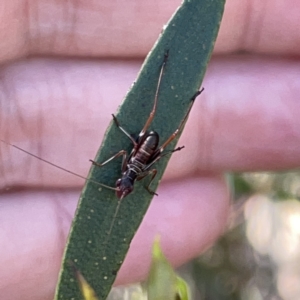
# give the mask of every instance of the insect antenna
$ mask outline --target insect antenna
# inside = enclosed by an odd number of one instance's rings
[[[0,139],[0,141],[23,152],[29,155],[38,159],[43,162],[55,167],[68,173],[85,180],[89,181],[98,185],[106,188],[112,190],[117,190],[117,188],[112,187],[98,182],[80,175],[67,169],[66,169],[55,164],[36,155],[29,152],[15,145]]]
[[[104,245],[107,244],[108,240],[109,237],[111,233],[116,219],[120,208],[123,197],[119,199],[118,198],[118,203],[114,213],[114,216],[113,216],[109,230],[107,233],[107,237],[104,243]]]

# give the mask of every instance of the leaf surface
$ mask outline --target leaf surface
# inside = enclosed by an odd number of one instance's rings
[[[152,107],[159,74],[165,52],[169,49],[169,55],[161,85],[158,102],[157,112],[149,130],[158,131],[161,143],[166,140],[177,128],[184,116],[190,104],[190,99],[199,88],[212,52],[222,16],[225,0],[190,0],[183,3],[164,29],[157,42],[147,57],[136,81],[126,96],[116,115],[120,123],[130,134],[137,135],[143,127],[148,117]],[[113,191],[102,187],[90,181],[87,182],[81,195],[65,252],[59,283],[56,294],[56,299],[83,299],[80,290],[69,263],[71,260],[100,299],[105,299],[115,279],[117,273],[127,253],[130,243],[142,220],[153,197],[143,188],[147,179],[136,182],[134,192],[122,200],[118,213],[114,220],[118,200]],[[111,122],[95,160],[101,163],[122,149],[130,152],[132,148],[132,142]],[[100,168],[92,167],[88,177],[95,181],[113,186],[121,174],[121,157]],[[153,166],[159,171],[151,187],[155,190],[166,167],[169,157],[166,156]],[[175,148],[175,140],[167,149]],[[113,218],[114,222],[111,232],[109,233],[112,223]],[[173,155],[187,155],[181,152]],[[201,101],[200,95],[196,101]]]

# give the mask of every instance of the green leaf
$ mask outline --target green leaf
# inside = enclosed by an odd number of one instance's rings
[[[139,133],[148,117],[152,107],[159,74],[165,52],[169,49],[169,56],[160,89],[157,111],[150,129],[159,132],[161,142],[165,141],[175,130],[184,116],[190,104],[190,99],[200,86],[213,49],[224,7],[224,0],[191,0],[184,2],[171,19],[148,56],[141,70],[137,80],[128,93],[116,116],[123,127],[130,133],[135,135]],[[152,198],[150,194],[144,189],[146,179],[136,183],[134,192],[122,200],[118,213],[114,220],[118,200],[113,191],[102,187],[90,181],[86,183],[81,195],[65,252],[56,299],[81,299],[81,293],[68,262],[71,260],[94,290],[100,299],[105,299],[128,250],[130,243],[144,216]],[[95,160],[100,163],[104,161],[122,149],[130,152],[132,148],[130,140],[111,122]],[[92,180],[113,186],[121,173],[121,157],[102,167],[92,167],[89,176]],[[165,157],[154,166],[159,172],[150,188],[156,189],[167,163],[169,157]],[[177,141],[173,142],[168,149],[173,149]],[[182,152],[175,155],[189,155]],[[196,101],[202,101],[200,96]],[[113,218],[114,223],[110,233]]]
[[[152,255],[152,261],[146,285],[148,300],[189,300],[189,289],[187,283],[181,278],[177,275],[170,264],[167,260],[162,251],[160,247],[159,241],[160,240],[156,239],[153,246]]]

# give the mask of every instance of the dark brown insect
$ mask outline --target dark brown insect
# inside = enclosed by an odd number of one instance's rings
[[[102,163],[98,163],[94,161],[90,160],[95,166],[101,167],[118,157],[122,156],[123,158],[121,170],[122,170],[122,176],[116,182],[116,186],[112,187],[85,177],[61,167],[35,155],[17,146],[0,139],[3,142],[28,154],[42,161],[58,168],[76,176],[87,180],[96,184],[115,191],[116,195],[119,199],[108,233],[108,237],[111,232],[121,204],[121,200],[131,193],[133,191],[135,180],[139,181],[149,175],[151,178],[148,185],[145,187],[148,192],[153,195],[158,195],[149,188],[157,173],[157,169],[150,169],[154,164],[163,157],[176,151],[180,150],[185,147],[179,147],[173,150],[165,151],[165,149],[176,137],[182,129],[187,119],[196,98],[204,90],[203,88],[195,93],[191,98],[191,103],[187,112],[179,126],[160,147],[159,144],[159,136],[157,132],[153,131],[148,131],[156,112],[159,91],[168,56],[168,51],[164,57],[159,76],[152,110],[136,141],[120,124],[113,114],[113,119],[116,125],[131,141],[133,145],[133,149],[129,156],[125,150],[120,151]]]
[[[133,191],[135,180],[139,181],[149,175],[151,178],[148,185],[145,187],[148,192],[153,195],[156,193],[149,188],[157,173],[157,169],[150,169],[154,164],[163,157],[169,154],[180,150],[185,147],[179,147],[173,150],[170,150],[163,153],[165,149],[176,137],[183,127],[188,117],[195,99],[204,90],[203,88],[192,96],[191,101],[192,102],[185,116],[179,126],[169,138],[159,147],[159,134],[155,131],[148,132],[148,129],[155,115],[156,111],[159,91],[161,82],[168,57],[168,52],[164,55],[164,60],[161,68],[156,90],[153,107],[147,120],[136,141],[123,127],[121,127],[116,117],[113,114],[113,119],[116,125],[131,141],[133,145],[133,149],[129,155],[124,149],[102,163],[98,163],[94,161],[90,160],[96,166],[101,167],[118,157],[123,156],[122,166],[121,168],[123,176],[116,181],[116,187],[111,189],[116,190],[116,196],[121,200]]]
[[[164,59],[159,76],[152,110],[136,141],[123,127],[121,127],[116,117],[113,114],[113,119],[116,125],[131,141],[133,145],[133,149],[128,157],[126,150],[122,150],[102,163],[101,164],[94,161],[90,160],[96,166],[101,167],[118,157],[123,156],[122,167],[122,177],[116,181],[116,187],[112,187],[85,177],[61,167],[51,162],[37,156],[17,146],[0,139],[0,141],[20,150],[44,162],[76,176],[90,181],[96,184],[115,191],[117,197],[121,200],[133,191],[135,180],[139,181],[149,175],[151,176],[149,183],[145,188],[152,195],[158,195],[150,189],[150,185],[157,173],[157,169],[150,169],[154,164],[163,157],[176,151],[180,150],[185,147],[179,147],[175,149],[164,152],[165,148],[174,140],[183,127],[188,117],[195,99],[204,90],[203,88],[192,96],[191,100],[191,104],[185,116],[179,126],[161,146],[159,146],[159,134],[155,131],[148,132],[148,129],[155,115],[157,104],[159,91],[161,82],[168,57],[168,52],[164,55]]]

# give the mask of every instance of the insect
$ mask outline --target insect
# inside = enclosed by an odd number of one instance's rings
[[[96,166],[101,167],[112,161],[112,160],[121,156],[123,157],[121,170],[123,175],[116,182],[116,187],[111,189],[116,190],[116,196],[121,200],[131,193],[133,190],[135,181],[139,181],[148,176],[152,176],[149,182],[145,187],[148,192],[153,195],[158,195],[149,188],[157,173],[157,169],[150,169],[154,164],[163,157],[174,152],[179,151],[185,147],[179,147],[175,149],[164,152],[165,148],[174,140],[184,126],[190,112],[195,99],[204,90],[203,88],[192,96],[191,100],[191,104],[187,112],[179,126],[161,146],[159,146],[159,134],[155,131],[148,131],[156,112],[159,91],[168,56],[168,52],[166,52],[164,56],[164,60],[160,71],[152,110],[143,128],[139,134],[136,141],[119,123],[116,117],[112,114],[115,125],[131,140],[133,147],[129,157],[127,151],[121,150],[117,153],[102,163],[98,163],[92,160],[89,160]]]
[[[136,140],[120,125],[116,117],[112,114],[115,125],[132,141],[133,148],[129,156],[126,150],[121,150],[117,153],[102,163],[100,163],[90,160],[92,164],[98,167],[101,167],[112,161],[112,160],[121,156],[123,157],[121,169],[122,175],[116,182],[116,186],[112,187],[85,177],[61,167],[51,162],[37,156],[17,146],[0,139],[0,141],[20,150],[42,161],[69,173],[81,178],[89,181],[106,188],[115,191],[116,195],[119,200],[108,232],[108,236],[110,235],[121,204],[122,200],[133,191],[135,182],[141,180],[147,176],[151,176],[149,183],[145,188],[152,195],[158,195],[149,187],[157,174],[157,170],[152,167],[155,163],[165,156],[174,152],[179,151],[185,147],[179,147],[173,150],[165,151],[166,147],[173,141],[183,128],[183,127],[186,122],[194,102],[197,97],[203,92],[203,88],[195,93],[191,98],[191,103],[189,108],[183,119],[176,130],[171,134],[163,144],[159,147],[159,134],[155,131],[148,131],[156,112],[159,92],[162,79],[168,58],[168,52],[165,52],[164,59],[160,71],[155,94],[153,107],[145,124],[138,136]]]
[[[156,112],[159,91],[163,75],[168,58],[168,52],[165,52],[164,59],[160,71],[152,109],[146,122],[139,134],[136,141],[119,123],[116,117],[112,114],[115,125],[132,141],[133,148],[129,156],[125,150],[121,150],[117,153],[102,163],[100,163],[90,160],[94,166],[102,167],[114,159],[121,156],[123,157],[121,169],[122,175],[116,182],[116,186],[112,187],[85,177],[61,167],[35,155],[17,146],[0,139],[0,141],[20,150],[44,162],[83,179],[85,179],[96,184],[115,191],[117,197],[121,200],[131,193],[133,191],[135,181],[139,181],[148,176],[151,176],[149,183],[145,187],[148,192],[153,195],[158,195],[149,188],[157,173],[157,170],[152,167],[155,163],[165,156],[174,152],[179,151],[185,147],[179,147],[173,150],[165,151],[165,149],[176,137],[182,129],[188,117],[194,102],[197,97],[203,92],[204,88],[194,94],[191,98],[191,103],[189,108],[183,119],[177,128],[161,146],[159,146],[159,134],[155,131],[148,131]]]

